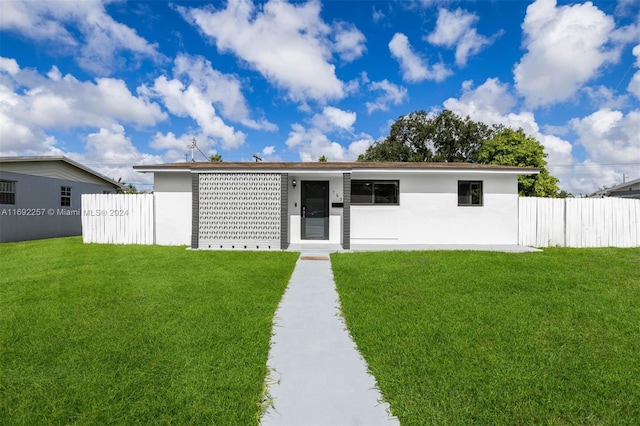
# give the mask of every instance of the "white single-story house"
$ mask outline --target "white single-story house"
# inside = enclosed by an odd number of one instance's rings
[[[194,249],[227,249],[278,250],[296,246],[331,245],[348,249],[360,245],[518,244],[518,175],[539,173],[538,169],[504,166],[458,163],[281,162],[185,162],[165,164],[133,166],[136,171],[154,174],[156,244],[164,245],[189,245]]]
[[[124,186],[98,173],[83,165],[63,156],[19,156],[17,157],[0,157],[0,242],[7,242],[80,235],[82,230],[81,225],[81,194],[94,194],[115,193]]]

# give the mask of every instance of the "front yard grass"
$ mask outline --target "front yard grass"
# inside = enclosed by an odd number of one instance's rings
[[[1,273],[0,280],[0,425],[67,424],[203,424],[242,425],[257,424],[264,383],[273,315],[293,270],[298,254],[283,252],[192,252],[182,247],[83,245],[80,237],[0,244]]]
[[[637,424],[640,416],[640,249],[566,249],[552,248],[540,253],[513,254],[480,252],[394,252],[333,254],[332,264],[345,318],[349,329],[375,377],[384,396],[403,425],[596,424]]]

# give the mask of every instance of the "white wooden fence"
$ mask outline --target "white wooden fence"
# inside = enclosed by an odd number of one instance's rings
[[[519,245],[539,247],[561,246],[568,247],[640,247],[640,200],[615,198],[575,198],[559,199],[527,197],[519,199]]]
[[[574,247],[640,247],[640,200],[613,198],[600,198],[596,199],[580,198],[572,199],[530,198],[519,198],[518,245],[541,247],[559,246]],[[137,244],[154,244],[155,211],[153,194],[83,194],[82,199],[82,233],[84,243]]]
[[[135,244],[155,244],[154,230],[155,224],[154,194],[83,194],[81,199],[82,219],[82,233],[84,243]]]

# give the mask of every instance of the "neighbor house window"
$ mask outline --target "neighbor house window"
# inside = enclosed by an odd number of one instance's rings
[[[458,205],[461,206],[475,206],[473,205],[482,206],[483,204],[483,181],[458,181]]]
[[[395,205],[399,204],[399,181],[375,181],[353,180],[351,183],[351,204],[390,204]]]
[[[62,186],[61,189],[61,206],[71,206],[71,195],[72,187]]]
[[[15,204],[15,181],[10,181],[0,180],[0,204],[11,204],[11,205]]]

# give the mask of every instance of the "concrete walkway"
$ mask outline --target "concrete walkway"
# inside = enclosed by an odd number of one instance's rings
[[[388,404],[383,403],[374,378],[367,373],[367,365],[357,350],[347,331],[339,309],[339,303],[328,254],[313,250],[300,256],[287,289],[276,313],[274,323],[274,332],[268,363],[271,372],[267,380],[268,396],[273,406],[268,408],[261,420],[261,425],[322,425],[331,426],[354,425],[399,425],[398,420],[388,414]]]

